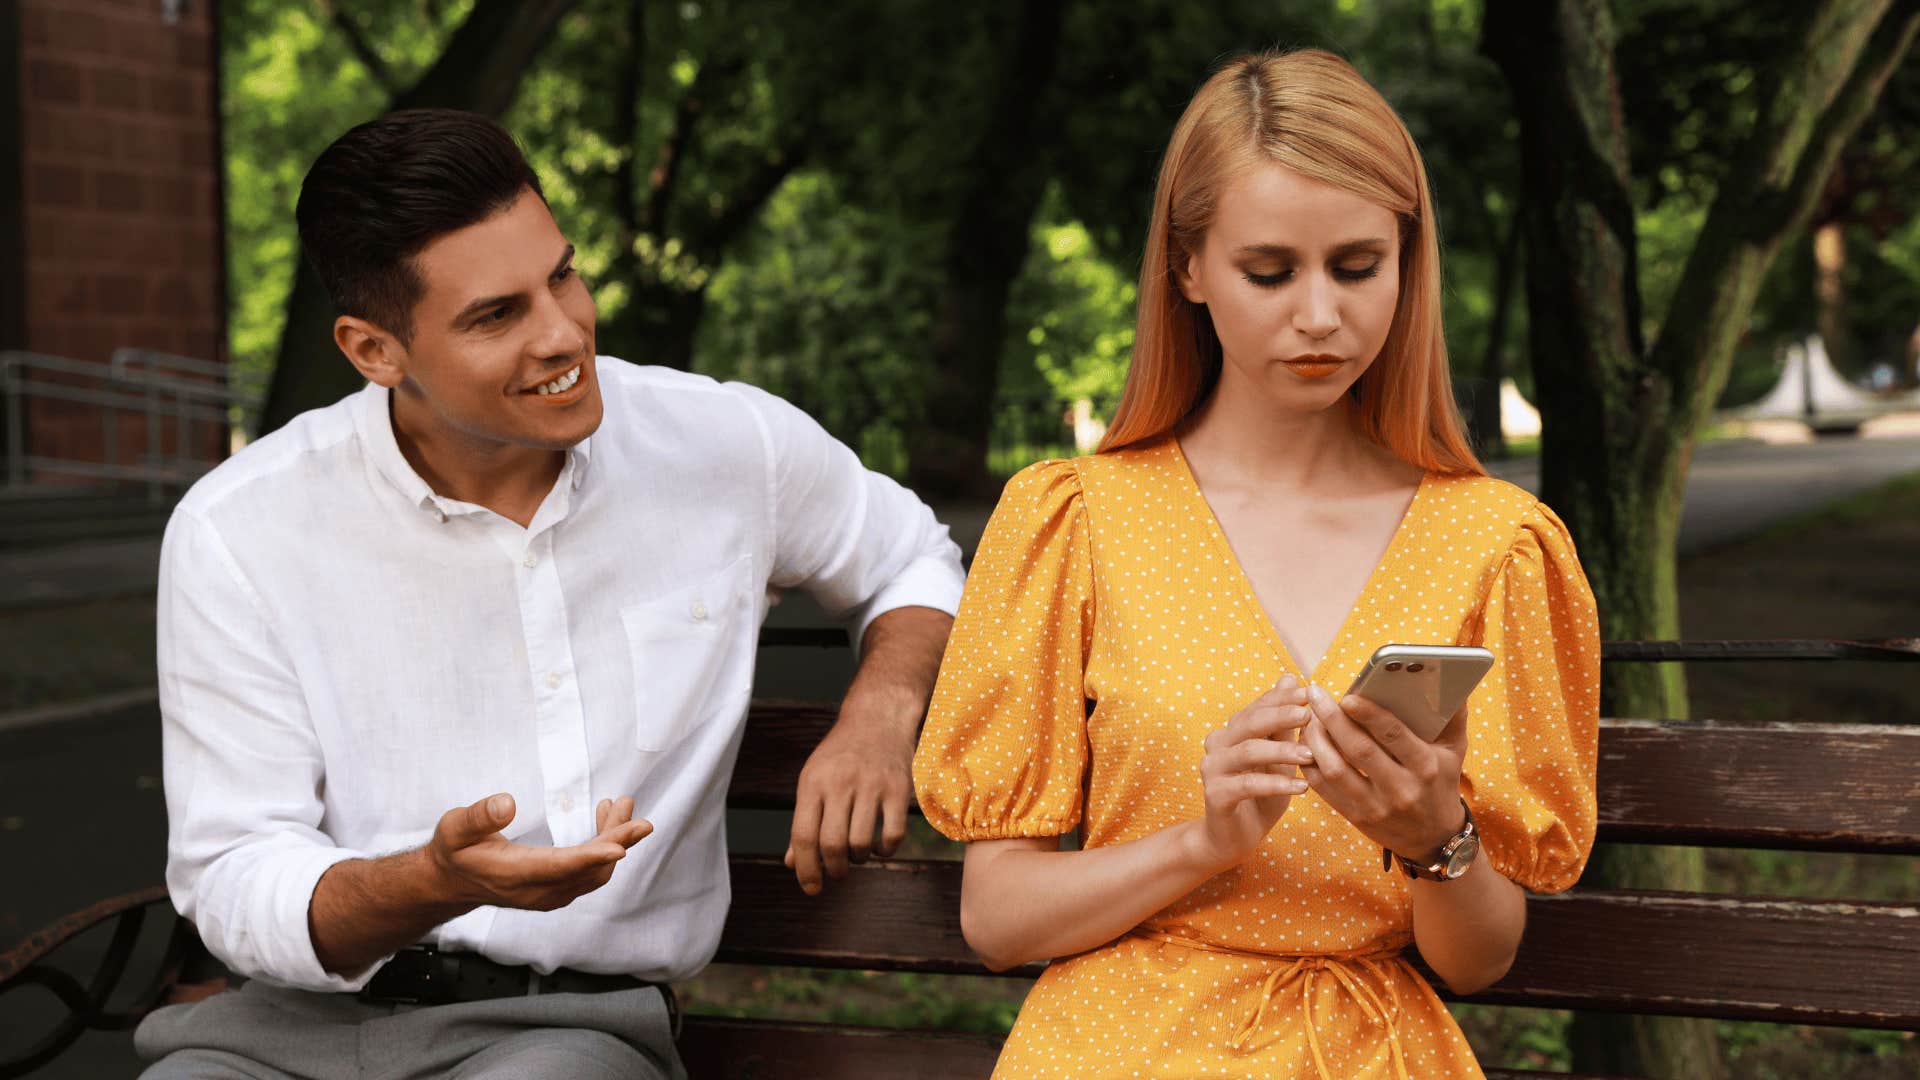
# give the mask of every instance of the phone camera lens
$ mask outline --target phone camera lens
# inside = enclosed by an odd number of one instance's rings
[[[1397,671],[1401,669],[1403,665],[1400,661],[1390,661],[1384,665],[1385,670],[1390,671]]]
[[[1417,662],[1413,662],[1406,665],[1406,670],[1411,673],[1416,673],[1424,669],[1424,664]]]

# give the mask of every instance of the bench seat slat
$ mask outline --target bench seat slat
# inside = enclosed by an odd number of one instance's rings
[[[690,1080],[789,1080],[793,1078],[898,1078],[902,1080],[986,1080],[992,1071],[1004,1039],[997,1035],[691,1016],[686,1018],[678,1046]]]
[[[998,1035],[885,1029],[853,1026],[699,1016],[688,1016],[678,1045],[691,1080],[775,1080],[799,1076],[824,1080],[883,1077],[893,1080],[988,1080],[1003,1041]],[[1488,1080],[1600,1080],[1607,1078],[1492,1068],[1486,1072]]]
[[[1920,854],[1920,726],[1651,721],[1602,719],[1599,776],[1600,839],[1604,841],[1782,849]],[[800,768],[835,718],[832,704],[759,701],[751,707],[749,735],[734,774],[729,803],[744,808],[790,809]]]
[[[1496,988],[1464,1000],[1541,1007],[1641,1012],[1652,1002],[1665,1014],[1886,1028],[1920,1029],[1920,907],[1904,904],[1797,901],[1632,891],[1578,891],[1529,899],[1527,936],[1515,967]],[[974,974],[987,974],[963,941],[958,920],[961,868],[959,862],[895,861],[861,864],[819,897],[805,897],[779,859],[743,856],[732,859],[733,902],[717,958],[725,962]],[[1006,974],[1034,976],[1041,968],[1032,965]]]

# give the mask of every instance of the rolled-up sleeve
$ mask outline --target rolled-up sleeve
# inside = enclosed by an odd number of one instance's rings
[[[915,494],[890,478],[864,467],[854,453],[798,408],[773,395],[744,384],[729,384],[747,400],[762,433],[768,457],[769,509],[773,532],[773,558],[769,581],[775,588],[804,588],[831,614],[847,623],[856,651],[870,622],[890,610],[913,605],[956,613],[965,577],[959,551],[948,530]]]
[[[378,965],[352,979],[327,973],[314,952],[307,915],[318,879],[335,863],[365,854],[337,846],[321,831],[323,759],[294,673],[258,600],[212,525],[188,512],[178,510],[169,523],[162,549],[157,610],[157,659],[169,828],[167,884],[176,909],[194,924],[209,950],[235,972],[281,985],[318,990],[358,990]]]

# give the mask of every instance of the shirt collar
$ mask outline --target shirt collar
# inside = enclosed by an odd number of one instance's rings
[[[594,436],[590,435],[569,449],[569,457],[571,484],[572,490],[578,490],[585,479],[591,460],[591,446]],[[605,421],[603,412],[603,426]]]
[[[373,468],[413,505],[443,519],[450,513],[464,512],[465,504],[437,495],[408,462],[398,446],[391,420],[391,389],[370,383],[358,394],[355,410],[355,423]],[[590,464],[592,436],[569,448],[568,467],[563,470],[562,478],[569,478],[570,490],[579,490]]]

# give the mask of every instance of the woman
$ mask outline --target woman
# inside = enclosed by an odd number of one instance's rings
[[[1477,1077],[1473,1055],[1434,991],[1399,954],[1409,943],[1456,992],[1485,988],[1506,972],[1521,938],[1525,890],[1560,891],[1578,878],[1593,839],[1599,650],[1592,598],[1562,523],[1528,494],[1484,474],[1459,431],[1442,341],[1434,216],[1419,156],[1398,116],[1348,64],[1321,51],[1238,58],[1201,88],[1176,127],[1160,175],[1142,276],[1135,357],[1112,428],[1097,455],[1034,465],[1011,480],[978,550],[915,764],[916,791],[931,823],[968,844],[961,918],[968,941],[992,968],[1053,960],[1025,1002],[995,1076]],[[1429,744],[1385,710],[1342,693],[1377,646],[1389,643],[1485,645],[1498,661],[1459,715]],[[1079,829],[1079,850],[1060,850],[1060,837]]]

